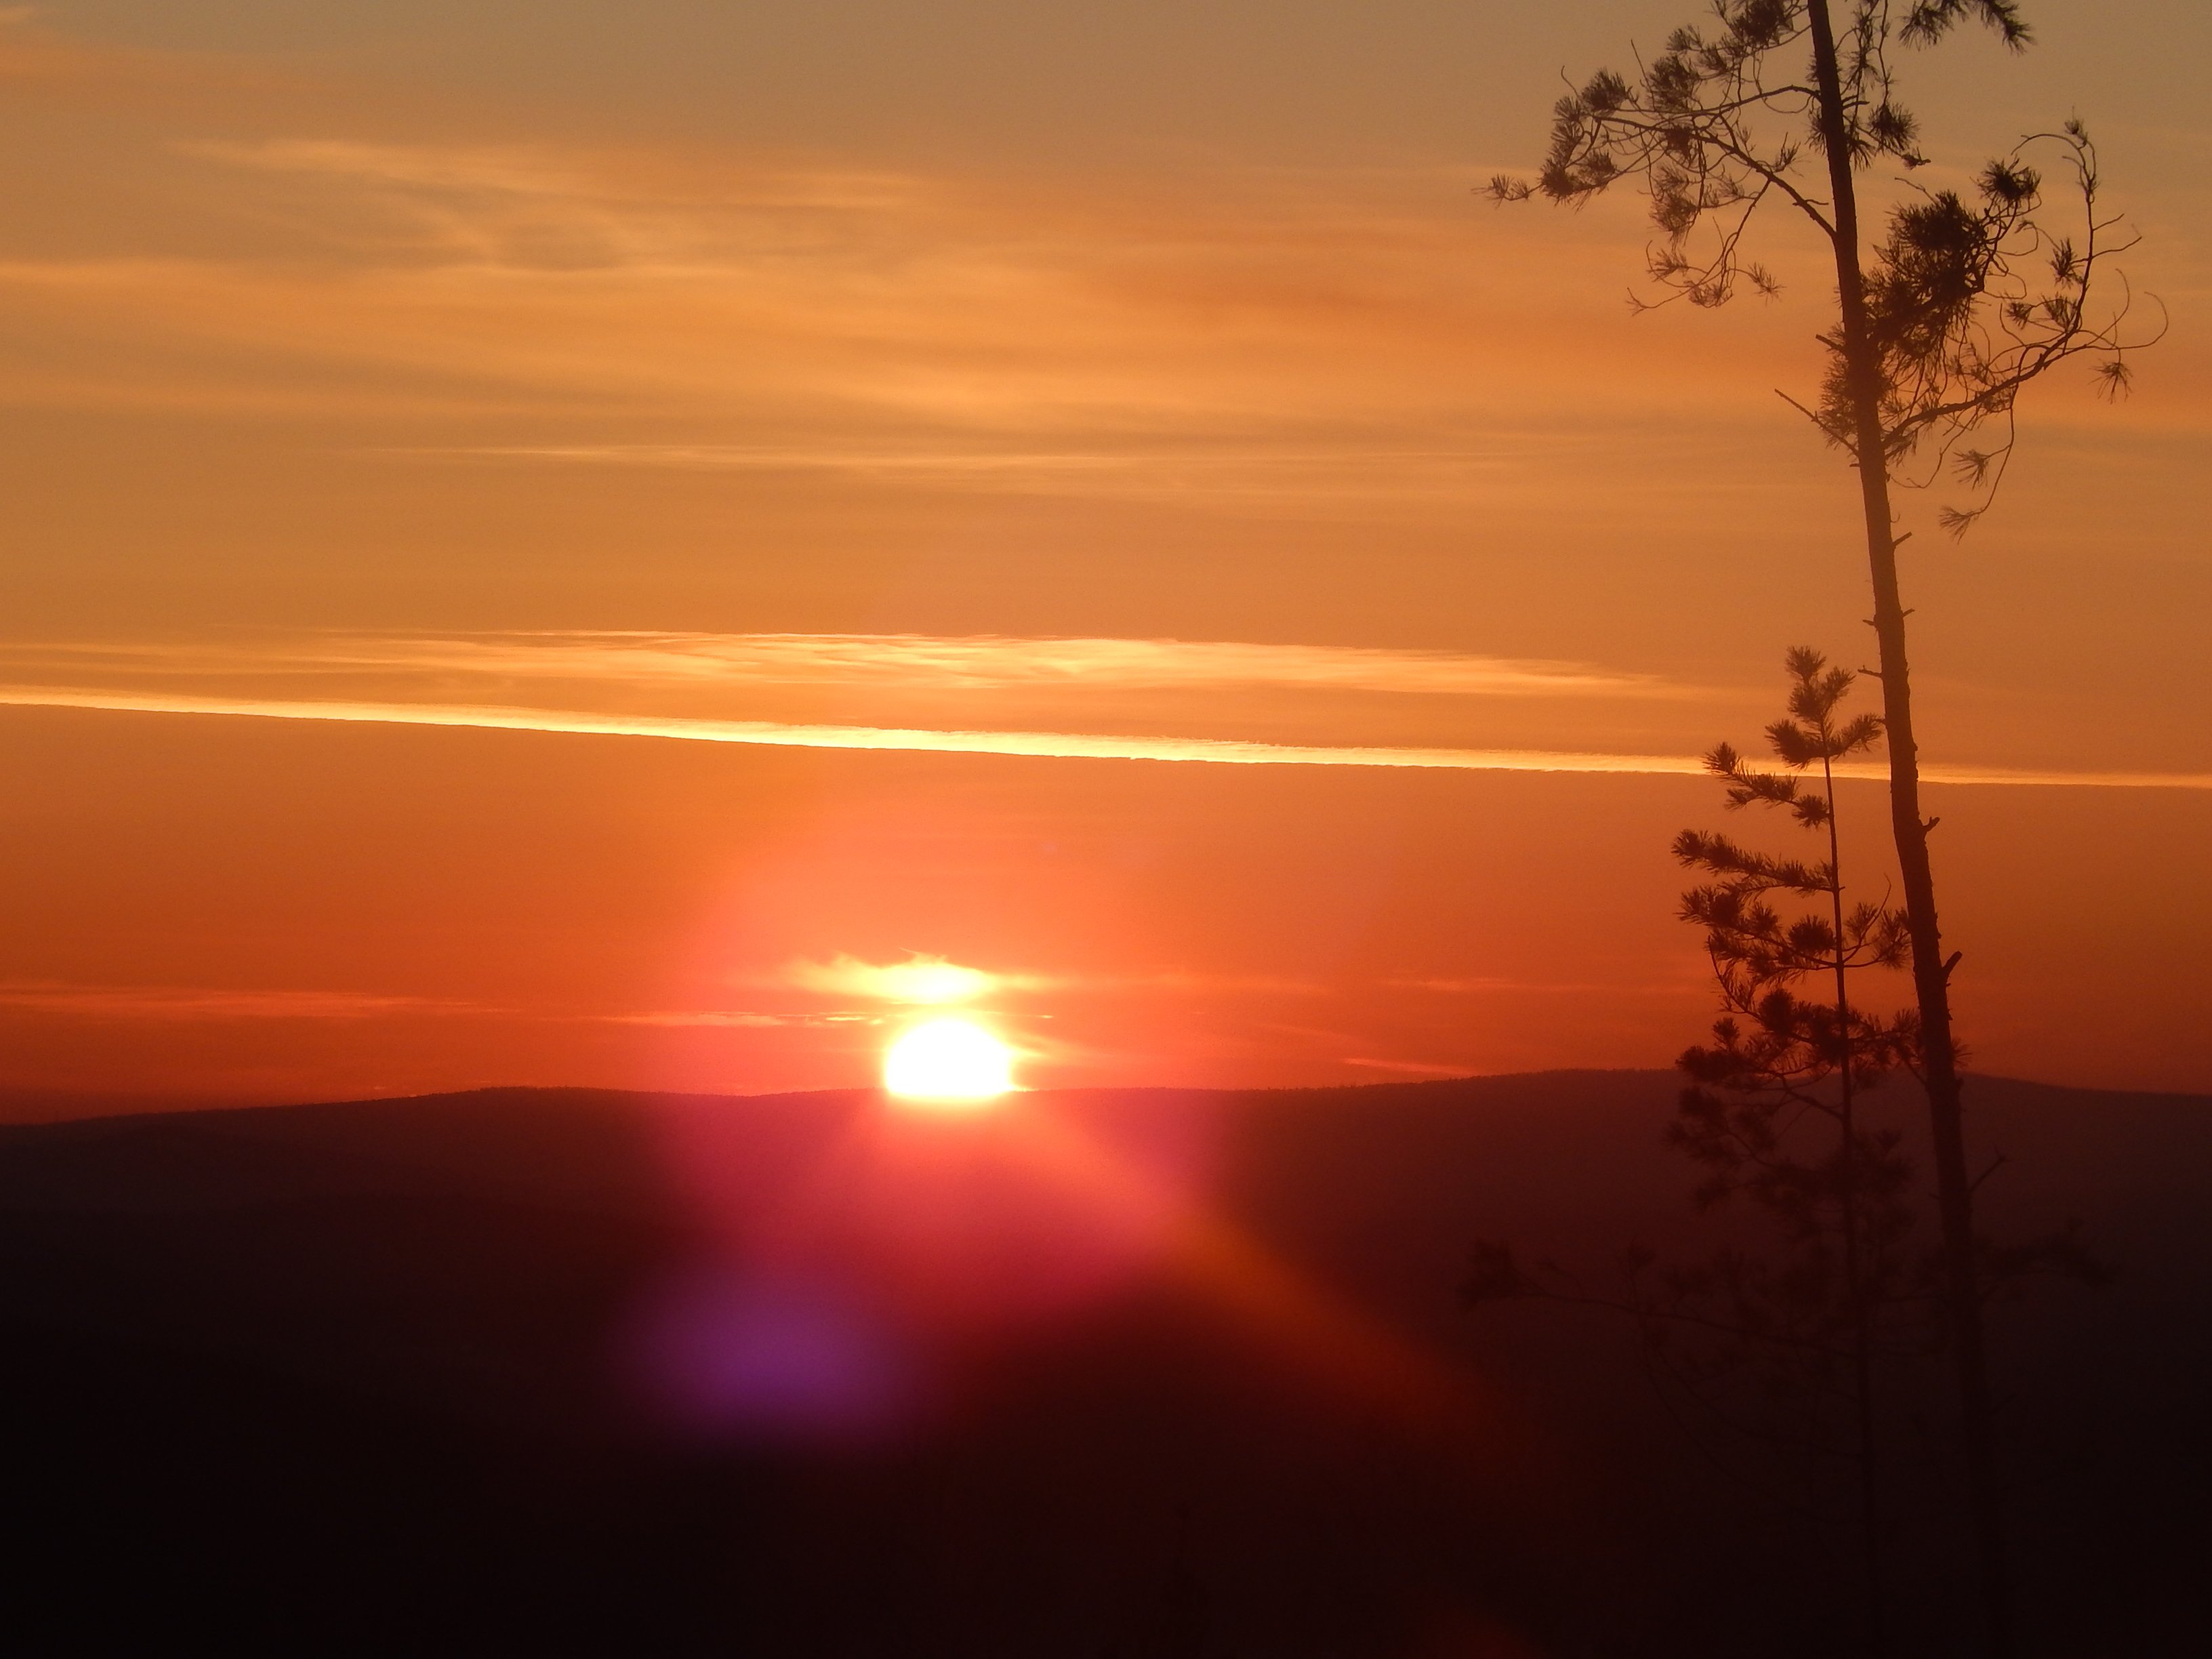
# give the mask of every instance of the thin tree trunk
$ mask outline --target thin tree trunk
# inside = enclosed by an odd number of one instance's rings
[[[1900,599],[1881,407],[1881,377],[1870,337],[1859,250],[1851,155],[1847,145],[1839,66],[1827,0],[1808,0],[1819,94],[1820,127],[1832,184],[1843,355],[1854,420],[1852,443],[1859,472],[1873,590],[1890,766],[1892,818],[1912,949],[1943,1245],[1949,1316],[1989,1659],[2009,1659],[2013,1646],[2010,1593],[1996,1464],[1993,1401],[1989,1383],[1958,1071],[1928,844],[1929,823],[1922,817],[1907,665],[1905,613]]]
[[[1880,1480],[1874,1416],[1871,1315],[1863,1254],[1855,1118],[1855,1089],[1840,859],[1840,841],[1831,757],[1824,753],[1822,781],[1830,846],[1829,877],[1835,945],[1834,974],[1839,1091],[1838,1119],[1841,1133],[1840,1207],[1846,1293],[1850,1311],[1855,1421],[1858,1449],[1862,1546],[1868,1647],[1875,1655],[1887,1650],[1879,1508]],[[1824,716],[1820,733],[1825,744],[1830,735]]]

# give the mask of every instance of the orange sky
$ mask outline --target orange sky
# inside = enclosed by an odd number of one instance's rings
[[[1617,61],[1680,5],[940,3],[86,2],[0,9],[0,1089],[33,1096],[285,1098],[528,1081],[757,1089],[860,1081],[904,1007],[873,967],[933,957],[974,968],[1031,1082],[1340,1082],[1574,1064],[1661,1065],[1701,1030],[1707,1000],[1666,842],[1718,805],[1683,760],[1766,719],[1789,643],[1859,659],[1866,603],[1849,476],[1773,395],[1814,379],[1824,290],[1814,250],[1774,222],[1779,303],[1629,314],[1644,230],[1632,196],[1577,215],[1486,208],[1471,187],[1538,155],[1558,70]],[[2205,120],[2195,82],[2212,30],[2198,7],[2036,3],[2040,46],[2018,61],[1966,34],[1911,68],[1938,173],[2076,112],[2100,140],[2111,196],[2145,236],[2127,269],[2172,324],[2117,408],[2075,377],[2036,389],[2007,493],[1969,541],[1915,540],[1907,581],[1964,1036],[1984,1068],[2076,1082],[2212,1089],[2202,939],[2212,927],[2212,706],[2200,684],[2208,582]],[[1848,821],[1877,830],[1879,789],[1854,783]]]

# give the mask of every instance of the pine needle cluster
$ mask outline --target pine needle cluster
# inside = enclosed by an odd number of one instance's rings
[[[1917,118],[1899,100],[1897,66],[1901,51],[1935,45],[1960,24],[1978,21],[2015,51],[2033,38],[2013,0],[1850,0],[1837,27],[1840,140],[1855,170],[1889,162],[1907,178],[1867,272],[1867,301],[1881,386],[1882,462],[1901,483],[1917,489],[1947,474],[1964,495],[1937,515],[1944,528],[1960,535],[1986,511],[2013,451],[2014,402],[2026,386],[2075,356],[2089,356],[2100,392],[2116,398],[2130,384],[2129,354],[2158,336],[2130,331],[2134,297],[2110,262],[2135,244],[2101,204],[2097,150],[2079,119],[2027,137],[1982,167],[1968,190],[1920,188],[1909,176],[1927,166]],[[1647,247],[1647,270],[1661,300],[1632,299],[1639,308],[1675,298],[1704,308],[1724,305],[1745,287],[1774,299],[1782,283],[1746,245],[1755,214],[1769,200],[1787,204],[1833,242],[1845,228],[1819,179],[1826,148],[1805,0],[1715,0],[1709,21],[1678,28],[1633,75],[1603,69],[1555,104],[1550,149],[1534,178],[1497,175],[1485,189],[1492,200],[1582,204],[1625,180],[1640,181],[1659,237]],[[1840,334],[1825,333],[1829,365],[1814,400],[1789,400],[1858,460],[1851,365]],[[2069,204],[2053,204],[2035,155],[2055,150],[2073,185]]]

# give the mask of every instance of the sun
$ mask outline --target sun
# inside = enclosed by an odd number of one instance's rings
[[[957,1105],[979,1104],[1001,1097],[1013,1089],[1013,1051],[991,1031],[971,1020],[942,1017],[919,1024],[902,1030],[885,1053],[883,1075],[884,1090],[894,1097],[919,1103]]]

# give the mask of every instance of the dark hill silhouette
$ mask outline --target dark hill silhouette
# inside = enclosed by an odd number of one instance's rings
[[[1811,1654],[1846,1650],[1850,1609],[1825,1558],[1837,1535],[1715,1472],[1645,1388],[1632,1334],[1605,1315],[1523,1304],[1463,1314],[1454,1289],[1471,1240],[1505,1235],[1601,1278],[1620,1244],[1691,1240],[1687,1169],[1658,1146],[1675,1084],[1660,1073],[1569,1073],[1360,1089],[1237,1094],[1139,1091],[1031,1095],[1010,1111],[1203,1197],[1173,1224],[1141,1218],[1093,1251],[1077,1187],[994,1209],[1004,1166],[950,1167],[928,1142],[992,1127],[897,1120],[891,1130],[931,1201],[877,1227],[905,1198],[850,1158],[884,1109],[870,1093],[720,1098],[537,1090],[30,1125],[0,1129],[0,1483],[7,1515],[0,1611],[13,1651],[216,1650],[1097,1656]],[[2124,1275],[2111,1289],[2039,1289],[1996,1315],[2034,1652],[2194,1652],[2203,1595],[2212,1335],[2212,1101],[1979,1080],[1972,1091],[1978,1141],[2014,1159],[1984,1190],[1993,1229],[2079,1216]],[[770,1257],[895,1291],[912,1398],[876,1415],[811,1326],[777,1352],[802,1372],[798,1416],[685,1417],[641,1382],[635,1334],[669,1286],[707,1283],[708,1321],[754,1316],[697,1275]],[[1961,1652],[1955,1562],[1906,1523],[1902,1652]],[[1929,1389],[1914,1505],[1948,1502],[1942,1390]],[[832,1206],[799,1251],[778,1230],[798,1195]]]

